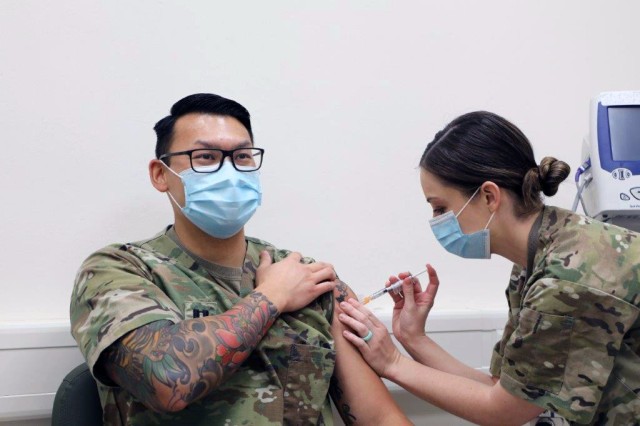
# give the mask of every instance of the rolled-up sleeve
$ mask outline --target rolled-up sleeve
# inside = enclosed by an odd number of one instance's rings
[[[152,275],[143,262],[128,250],[128,246],[110,246],[91,255],[82,265],[77,275],[70,305],[71,331],[92,372],[101,353],[114,342],[129,332],[148,323],[160,320],[168,320],[175,323],[181,320],[180,312],[171,299],[154,284]]]

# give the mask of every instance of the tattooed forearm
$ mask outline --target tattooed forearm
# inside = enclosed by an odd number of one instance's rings
[[[110,377],[150,407],[159,411],[178,411],[213,390],[239,367],[248,357],[278,316],[277,308],[260,292],[253,292],[224,314],[183,321],[177,324],[166,321],[158,321],[136,329],[111,346],[105,353],[101,361]]]
[[[351,407],[343,400],[344,392],[341,388],[338,378],[334,374],[330,381],[330,394],[334,402],[335,407],[337,408],[345,425],[351,425],[358,420],[351,412]]]

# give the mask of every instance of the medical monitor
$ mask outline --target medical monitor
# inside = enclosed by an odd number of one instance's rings
[[[631,162],[631,166],[637,165],[640,161],[640,106],[621,106],[617,107],[608,107],[609,138],[613,162],[618,162],[621,164],[626,161]]]
[[[605,92],[592,100],[590,116],[590,131],[583,144],[583,161],[590,160],[590,166],[579,180],[585,185],[582,194],[583,206],[587,215],[600,220],[640,231],[640,91],[628,91],[626,92]]]
[[[597,126],[598,130],[597,141],[599,149],[600,165],[603,169],[611,172],[616,168],[629,168],[634,174],[640,174],[640,105],[608,106],[599,103],[598,108]]]

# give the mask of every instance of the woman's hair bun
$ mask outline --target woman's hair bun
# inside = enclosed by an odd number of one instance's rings
[[[553,157],[544,157],[538,167],[538,178],[540,183],[540,187],[544,195],[548,196],[552,196],[557,193],[560,183],[564,181],[569,175],[571,170],[570,166],[566,163]]]

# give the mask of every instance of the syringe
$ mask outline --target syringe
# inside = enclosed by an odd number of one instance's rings
[[[391,291],[395,291],[401,287],[404,280],[401,280],[396,283],[375,292],[369,296],[367,296],[364,298],[362,303],[365,305],[377,298]],[[416,274],[413,274],[405,278],[414,278],[428,271],[426,269]]]

